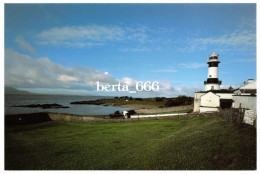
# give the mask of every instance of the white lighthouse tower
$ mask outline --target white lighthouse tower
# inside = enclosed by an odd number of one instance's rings
[[[218,76],[218,64],[221,62],[218,60],[218,56],[220,56],[216,54],[214,50],[213,53],[210,55],[209,60],[208,62],[207,62],[209,66],[208,67],[208,74],[207,81],[204,81],[205,89],[205,91],[214,90],[218,90],[220,89],[221,81],[219,81]]]

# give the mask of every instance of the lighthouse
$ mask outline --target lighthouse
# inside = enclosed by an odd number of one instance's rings
[[[220,89],[221,81],[219,81],[218,76],[218,65],[220,62],[218,58],[219,55],[215,53],[215,51],[213,51],[213,52],[209,57],[209,61],[206,63],[209,65],[208,68],[208,74],[207,81],[204,81],[205,89],[205,91],[214,90],[218,90]]]

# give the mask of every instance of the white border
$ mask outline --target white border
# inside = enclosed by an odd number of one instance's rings
[[[198,1],[194,0],[176,0],[172,1],[168,0],[123,0],[124,1],[116,0],[97,0],[93,1],[89,0],[39,0],[2,0],[0,3],[0,23],[1,38],[0,49],[1,57],[0,68],[1,74],[0,72],[1,90],[1,102],[0,107],[2,115],[2,121],[1,128],[2,126],[1,134],[1,138],[2,142],[0,147],[1,149],[1,156],[0,160],[1,172],[15,173],[19,172],[26,173],[44,173],[48,172],[53,173],[61,173],[59,172],[66,173],[84,173],[82,172],[93,173],[120,173],[124,172],[125,173],[139,173],[143,172],[159,173],[163,172],[166,173],[172,172],[177,173],[185,173],[187,172],[192,173],[196,172],[203,173],[216,173],[220,172],[237,173],[256,173],[257,171],[217,171],[159,171],[147,171],[143,170],[137,171],[133,170],[127,171],[122,171],[118,170],[116,171],[112,170],[108,171],[96,171],[91,170],[79,171],[69,171],[71,170],[65,171],[5,171],[4,168],[4,110],[4,4],[9,3],[256,3],[256,12],[260,11],[256,0],[236,0],[238,1],[232,0],[227,1],[223,0],[213,0],[209,2],[208,0],[202,0]],[[259,149],[257,145],[257,168],[259,168],[259,154]],[[259,29],[258,20],[260,16],[258,12],[257,14],[257,34]],[[257,103],[257,108],[260,108],[260,101],[258,96]],[[257,127],[257,140],[259,140],[259,132]],[[260,67],[260,64],[257,58],[257,66]],[[259,69],[257,67],[257,79],[259,73]],[[259,80],[257,80],[257,86],[260,86]],[[257,52],[259,49],[259,45],[257,45]],[[259,35],[257,35],[257,40],[259,40]],[[257,125],[259,125],[259,120],[257,120]]]

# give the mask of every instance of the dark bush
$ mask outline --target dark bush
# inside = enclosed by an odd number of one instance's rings
[[[163,101],[164,98],[162,97],[156,97],[155,100],[157,102]]]
[[[194,97],[181,96],[179,96],[175,98],[168,99],[165,104],[166,107],[174,106],[187,105],[193,104],[194,99],[192,98]]]
[[[143,101],[145,99],[139,98],[135,98],[136,101]]]

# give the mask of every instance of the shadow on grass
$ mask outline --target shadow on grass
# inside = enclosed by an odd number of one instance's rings
[[[9,115],[5,116],[5,124],[6,126],[15,125],[21,125],[32,124],[45,122],[50,121],[52,121],[52,119],[50,118],[48,113],[34,113],[32,114],[25,114]]]

